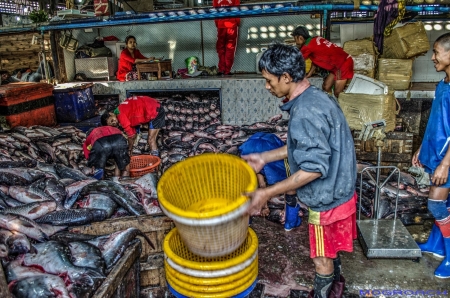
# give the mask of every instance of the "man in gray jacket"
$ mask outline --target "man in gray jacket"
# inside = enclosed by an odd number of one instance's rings
[[[281,44],[273,44],[262,56],[259,62],[259,68],[266,81],[265,88],[274,96],[285,99],[281,109],[290,113],[287,145],[274,150],[242,156],[258,173],[266,163],[283,159],[287,157],[292,175],[286,179],[266,188],[247,194],[253,200],[247,212],[251,215],[259,211],[263,205],[272,197],[295,189],[299,199],[309,207],[309,218],[308,222],[310,246],[310,256],[313,260],[316,272],[314,283],[314,288],[309,297],[325,298],[342,296],[345,281],[340,273],[339,251],[353,252],[353,241],[356,237],[356,201],[355,184],[357,172],[354,145],[350,130],[342,111],[335,99],[310,84],[305,77],[305,62],[297,48]]]

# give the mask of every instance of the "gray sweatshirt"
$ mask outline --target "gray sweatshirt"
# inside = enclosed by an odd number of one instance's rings
[[[355,184],[357,172],[354,144],[349,127],[343,113],[335,99],[313,86],[309,86],[304,92],[294,99],[281,106],[281,110],[286,111],[290,114],[287,143],[289,167],[292,173],[302,170],[308,172],[321,172],[321,177],[298,189],[297,194],[301,201],[315,211],[326,211],[336,207],[350,200],[355,191]]]

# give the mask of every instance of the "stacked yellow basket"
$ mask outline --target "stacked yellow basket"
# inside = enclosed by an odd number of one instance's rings
[[[176,297],[246,297],[255,286],[258,272],[257,250],[258,242],[256,234],[248,227],[249,217],[246,212],[250,201],[242,193],[254,191],[258,185],[255,173],[247,163],[236,156],[225,154],[203,154],[178,163],[167,170],[158,182],[158,196],[162,210],[174,220],[176,227],[166,237],[164,243],[166,277],[169,288]]]

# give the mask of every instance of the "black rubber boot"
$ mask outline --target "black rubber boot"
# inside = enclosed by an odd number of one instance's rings
[[[332,273],[328,275],[322,275],[317,273],[315,274],[314,285],[314,298],[328,298],[329,294],[330,294],[334,277],[334,273]]]
[[[338,282],[340,281],[341,269],[341,262],[339,254],[334,260],[333,258],[334,272],[334,281]]]

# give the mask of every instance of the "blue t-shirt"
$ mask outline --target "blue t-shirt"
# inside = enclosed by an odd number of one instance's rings
[[[276,135],[262,132],[258,132],[251,136],[247,141],[242,144],[239,148],[240,155],[245,155],[253,153],[259,153],[276,149],[281,147],[285,145]],[[272,185],[287,178],[286,169],[284,162],[280,160],[266,164],[261,171],[261,174],[265,176],[268,185]]]
[[[419,156],[419,160],[425,167],[425,171],[432,174],[444,157],[448,150],[450,139],[450,84],[445,82],[442,80],[438,85],[435,92],[435,96],[424,136]]]

